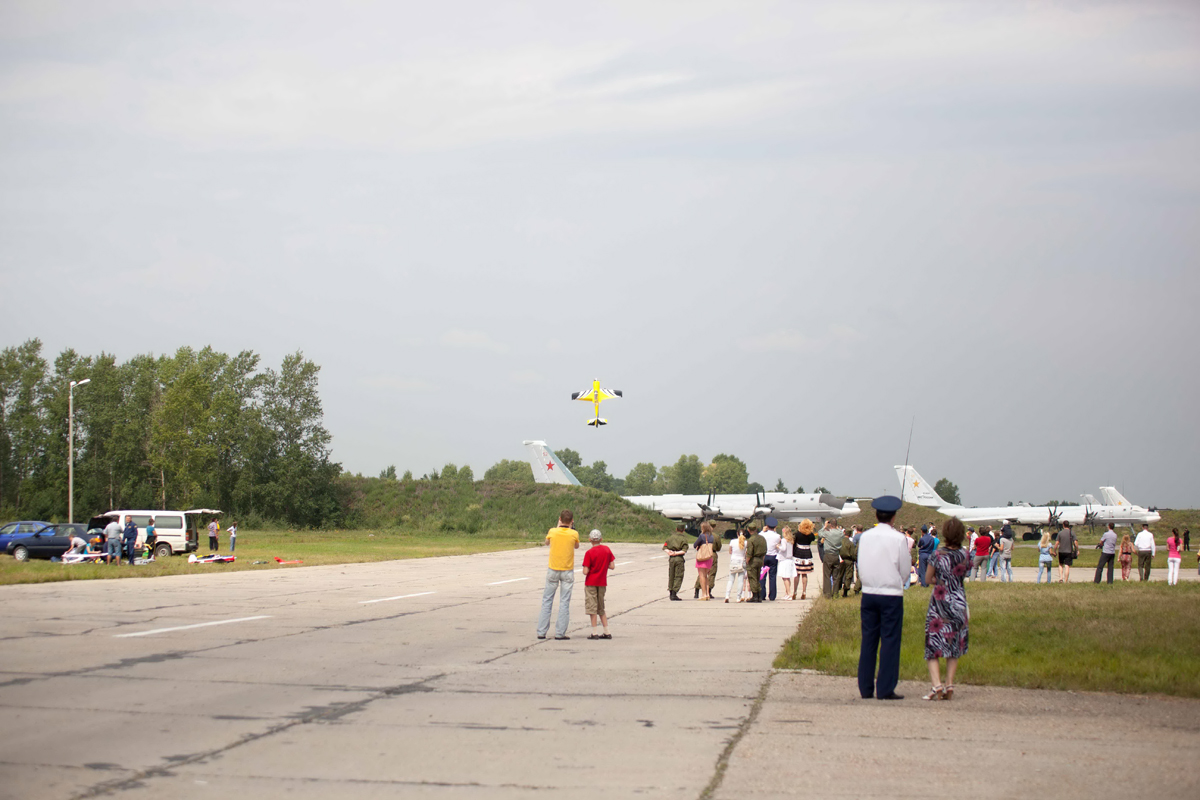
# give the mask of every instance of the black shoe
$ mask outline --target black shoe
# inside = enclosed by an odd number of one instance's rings
[[[671,592],[668,598],[672,601],[681,601],[681,599],[676,592]]]
[[[696,589],[694,595],[694,599],[698,599],[699,597],[699,589]]]
[[[904,699],[903,695],[899,695],[894,692],[886,696],[881,696],[877,699],[882,700],[902,700]]]
[[[568,636],[565,635],[561,636],[554,636],[555,640],[568,640],[571,638]]]
[[[537,639],[542,640],[546,639],[546,635],[542,634],[544,635],[539,635],[538,634]]]

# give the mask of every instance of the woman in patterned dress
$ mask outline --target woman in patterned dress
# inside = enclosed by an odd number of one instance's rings
[[[969,612],[965,595],[964,580],[970,569],[971,560],[962,548],[965,532],[963,525],[957,518],[951,518],[946,524],[943,531],[945,546],[937,551],[929,562],[926,579],[932,588],[926,622],[925,654],[932,683],[932,691],[922,699],[928,700],[952,699],[958,659],[967,652]],[[945,658],[947,666],[947,684],[943,688],[940,678],[940,658]]]

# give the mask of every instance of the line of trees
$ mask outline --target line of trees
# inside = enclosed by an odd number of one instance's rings
[[[580,454],[571,448],[555,451],[562,463],[586,486],[627,496],[722,493],[735,494],[765,491],[762,484],[749,481],[747,464],[738,457],[727,454],[717,454],[709,464],[704,464],[697,455],[682,454],[674,464],[657,467],[648,461],[636,464],[624,479],[609,475],[606,461],[596,461],[590,465],[584,465]],[[534,482],[528,462],[504,459],[485,471],[484,480]],[[782,479],[778,479],[772,491],[789,492]],[[817,487],[816,492],[828,492],[824,487]],[[804,493],[803,485],[793,491]]]
[[[65,519],[67,514],[68,404],[69,382],[87,379],[91,382],[75,389],[75,517],[84,521],[93,512],[119,508],[219,508],[251,524],[262,519],[315,528],[335,518],[339,509],[335,482],[342,468],[330,460],[330,435],[323,425],[323,412],[318,390],[319,367],[299,352],[284,357],[279,369],[260,369],[260,356],[248,350],[232,356],[206,348],[198,351],[184,347],[171,356],[140,355],[119,364],[113,355],[83,356],[67,348],[50,365],[42,355],[42,341],[35,339],[0,351],[0,518]]]

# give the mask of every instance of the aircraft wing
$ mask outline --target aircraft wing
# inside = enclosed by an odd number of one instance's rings
[[[623,397],[623,391],[604,388],[596,389],[590,388],[585,391],[572,393],[571,399],[589,402],[594,402]]]

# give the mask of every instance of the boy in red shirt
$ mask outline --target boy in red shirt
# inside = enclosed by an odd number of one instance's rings
[[[604,601],[607,585],[607,573],[615,567],[615,558],[611,550],[601,543],[602,535],[599,530],[592,530],[589,535],[590,547],[583,557],[582,568],[585,579],[585,611],[590,617],[592,629],[589,639],[612,639],[609,631]],[[598,616],[605,630],[602,636],[595,632]]]

